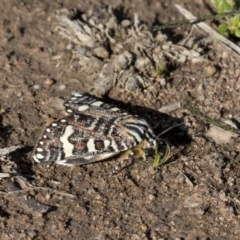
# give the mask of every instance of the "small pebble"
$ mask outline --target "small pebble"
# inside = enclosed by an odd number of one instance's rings
[[[50,199],[50,194],[48,192],[45,196],[45,199],[48,200]]]
[[[98,47],[93,50],[93,54],[98,57],[105,59],[109,57],[109,52],[103,47]]]
[[[39,90],[40,89],[40,85],[36,85],[38,84],[34,85],[33,84],[33,88],[36,90]]]
[[[229,143],[232,137],[236,137],[239,136],[235,133],[229,131],[225,131],[225,130],[216,126],[211,126],[211,127],[206,134],[209,137],[213,139],[216,143],[221,144],[225,144]],[[230,120],[225,120],[224,122],[237,129],[237,126]]]
[[[222,57],[226,59],[230,58],[229,57],[229,53],[225,51],[222,53]]]
[[[51,78],[46,78],[44,82],[44,85],[46,85],[50,86],[54,84],[55,82],[56,81]]]
[[[0,110],[0,114],[7,112],[6,111],[6,109],[2,108]]]
[[[215,67],[210,65],[211,66],[207,66],[205,69],[206,73],[211,76],[215,74],[217,70],[216,69]]]
[[[159,79],[159,81],[161,86],[164,87],[166,86],[166,79],[162,77]]]
[[[190,196],[185,200],[185,204],[187,208],[195,208],[202,204],[202,200],[201,195],[196,194],[192,194],[194,195]]]
[[[21,92],[17,93],[17,97],[19,97],[19,98],[23,96],[23,94],[24,93]]]
[[[234,214],[234,210],[233,206],[229,206],[228,209],[229,213]]]
[[[66,50],[72,50],[73,48],[73,46],[70,42],[68,45],[67,43]]]
[[[63,84],[59,86],[60,91],[61,90],[65,90],[67,86],[64,84]]]
[[[151,201],[154,199],[154,195],[150,194],[149,193],[148,199]]]
[[[145,232],[147,229],[147,225],[143,224],[140,225],[140,226],[143,231]]]
[[[63,105],[64,104],[64,100],[60,98],[55,97],[51,97],[48,101],[48,102],[47,104],[52,108],[58,111],[63,111],[65,109]]]
[[[130,21],[126,19],[122,21],[121,24],[122,26],[126,28],[130,26],[131,25],[131,21]]]
[[[131,239],[136,240],[141,240],[142,239],[139,235],[135,234],[133,234],[132,236],[131,234]]]
[[[28,230],[28,232],[27,233],[30,238],[33,238],[37,236],[37,232],[33,230]]]

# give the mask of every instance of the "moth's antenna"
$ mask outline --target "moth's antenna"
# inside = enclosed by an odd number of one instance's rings
[[[181,124],[178,124],[174,126],[170,127],[158,135],[157,135],[156,139],[157,139],[162,135],[176,127],[183,125],[185,124],[183,123],[179,123]]]

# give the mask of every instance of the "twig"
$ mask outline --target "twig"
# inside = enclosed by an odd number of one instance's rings
[[[60,191],[47,187],[34,187],[36,186],[30,188],[35,190],[36,189],[46,190],[51,191],[57,194],[72,198],[77,198],[75,195],[67,193],[68,192]]]
[[[23,146],[19,145],[17,146],[6,147],[1,149],[0,150],[0,156],[3,156],[8,154],[20,148],[21,147]]]
[[[175,28],[183,25],[190,24],[195,25],[193,24],[198,24],[204,21],[209,20],[213,20],[219,18],[220,18],[231,15],[235,15],[240,13],[240,11],[236,10],[230,10],[232,11],[227,11],[223,13],[219,13],[214,15],[205,15],[197,17],[191,15],[191,17],[187,17],[188,19],[173,22],[166,24],[162,26],[155,26],[151,29],[154,31],[165,30],[163,29],[170,28]],[[182,11],[180,5],[176,4],[175,3],[175,7],[182,13]],[[184,13],[183,15],[185,15]]]
[[[240,49],[237,45],[230,41],[226,38],[214,30],[209,26],[207,24],[200,22],[202,23],[197,23],[195,26],[199,27],[205,31],[213,40],[217,40],[221,46],[232,54],[233,54],[238,58],[240,58]],[[175,7],[187,18],[193,20],[193,19],[197,20],[197,18],[188,11],[177,4],[175,4]],[[224,13],[227,14],[239,13],[239,11],[233,11],[229,12]]]
[[[46,213],[48,210],[49,212],[50,207],[44,204],[43,204],[32,198],[30,199],[26,199],[23,195],[19,194],[20,195],[15,194],[13,195],[17,202],[21,202],[20,203],[25,205],[30,209],[34,211],[40,212],[41,213]],[[4,184],[10,193],[14,193],[15,192],[19,193],[23,191],[13,183],[10,179],[6,179],[6,180]]]
[[[17,181],[20,185],[22,188],[26,188],[28,189],[21,189],[19,188],[10,181],[10,184],[15,187],[13,190],[9,189],[7,189],[11,191],[7,192],[4,192],[0,191],[0,194],[13,194],[22,193],[26,192],[30,190],[36,190],[40,189],[43,190],[47,190],[55,193],[61,195],[72,198],[78,198],[75,195],[67,193],[68,192],[60,191],[47,187],[40,187],[34,186],[28,183],[27,185],[19,176],[15,176],[15,177]]]

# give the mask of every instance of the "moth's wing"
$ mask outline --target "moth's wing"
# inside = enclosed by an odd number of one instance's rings
[[[68,121],[69,117],[66,117],[53,122],[48,126],[46,127],[34,149],[33,154],[33,159],[37,162],[50,162],[59,160],[63,158],[64,158],[63,145],[62,138],[66,133],[67,135],[66,129],[68,125]]]
[[[97,129],[92,126],[95,124],[100,125],[101,129],[106,132],[110,125],[111,126],[109,122],[112,122],[112,124],[117,124],[123,131],[125,130],[131,133],[137,133],[139,139],[145,137],[142,135],[146,134],[145,138],[155,138],[154,134],[151,128],[145,120],[140,118],[136,115],[132,115],[125,111],[111,104],[105,103],[101,101],[95,97],[85,94],[81,94],[79,93],[73,92],[68,100],[64,104],[66,108],[66,111],[77,116],[78,115],[83,115],[95,118],[95,122],[91,125],[93,131]],[[107,133],[104,134],[107,135]]]
[[[82,158],[77,156],[78,155],[71,156],[56,162],[57,164],[67,166],[73,166],[86,164],[96,162],[102,160],[107,159],[118,154],[119,154],[119,152],[115,153],[116,152],[112,153],[105,153],[96,155],[89,157]]]
[[[87,94],[82,94],[75,92],[73,92],[69,98],[64,102],[64,105],[66,109],[66,112],[71,114],[76,113],[82,113],[88,115],[96,116],[101,117],[101,116],[114,117],[119,117],[124,116],[129,114],[125,111],[111,104],[105,103],[94,97]]]
[[[135,146],[145,139],[149,140],[154,143],[154,135],[151,129],[145,120],[140,119],[136,116],[129,115],[128,113],[110,104],[104,103],[96,98],[88,95],[84,95],[77,93],[72,93],[71,97],[64,103],[67,110],[71,115],[65,118],[60,119],[50,124],[45,130],[35,149],[33,157],[36,162],[45,162],[54,161],[59,164],[70,165],[78,165],[98,161],[110,157]]]
[[[72,115],[53,122],[45,129],[41,138],[35,147],[33,157],[36,162],[47,162],[54,161],[59,164],[70,165],[78,165],[98,161],[112,156],[131,148],[137,144],[133,136],[126,133],[122,126],[121,126],[112,118],[97,118],[93,116],[82,114],[74,114]]]

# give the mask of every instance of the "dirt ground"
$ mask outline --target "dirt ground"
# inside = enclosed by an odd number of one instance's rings
[[[195,116],[186,107],[178,105],[190,97],[193,105],[212,118],[231,121],[240,127],[240,78],[239,59],[223,49],[220,45],[187,26],[164,30],[165,37],[174,46],[187,37],[190,32],[194,42],[186,51],[193,49],[200,55],[181,62],[165,57],[166,68],[163,75],[152,78],[150,86],[142,85],[130,90],[125,86],[111,86],[102,94],[90,89],[92,83],[84,85],[84,79],[89,79],[90,72],[68,70],[67,74],[62,74],[63,66],[69,66],[69,59],[66,49],[70,46],[70,41],[62,38],[55,29],[57,24],[56,11],[64,8],[68,9],[77,8],[80,13],[110,5],[118,20],[128,19],[133,22],[134,13],[137,13],[140,21],[151,27],[157,24],[165,24],[183,18],[173,5],[177,2],[195,15],[212,14],[213,10],[207,1],[141,1],[137,0],[129,1],[67,1],[33,1],[3,0],[0,4],[0,34],[1,38],[0,59],[0,117],[0,148],[19,146],[19,148],[1,157],[0,212],[0,239],[120,239],[140,240],[179,239],[240,239],[240,153],[239,137],[230,133],[219,129],[211,130],[209,124]],[[161,136],[171,147],[171,160],[156,170],[144,162],[133,158],[132,164],[111,177],[109,175],[116,164],[115,159],[80,166],[70,167],[60,166],[53,163],[35,163],[32,157],[32,152],[46,124],[52,119],[63,117],[62,102],[73,91],[86,92],[103,97],[105,101],[114,101],[131,111],[138,113],[148,121],[157,135],[170,127],[183,122],[184,124],[167,132]],[[153,155],[147,158],[151,162]]]

